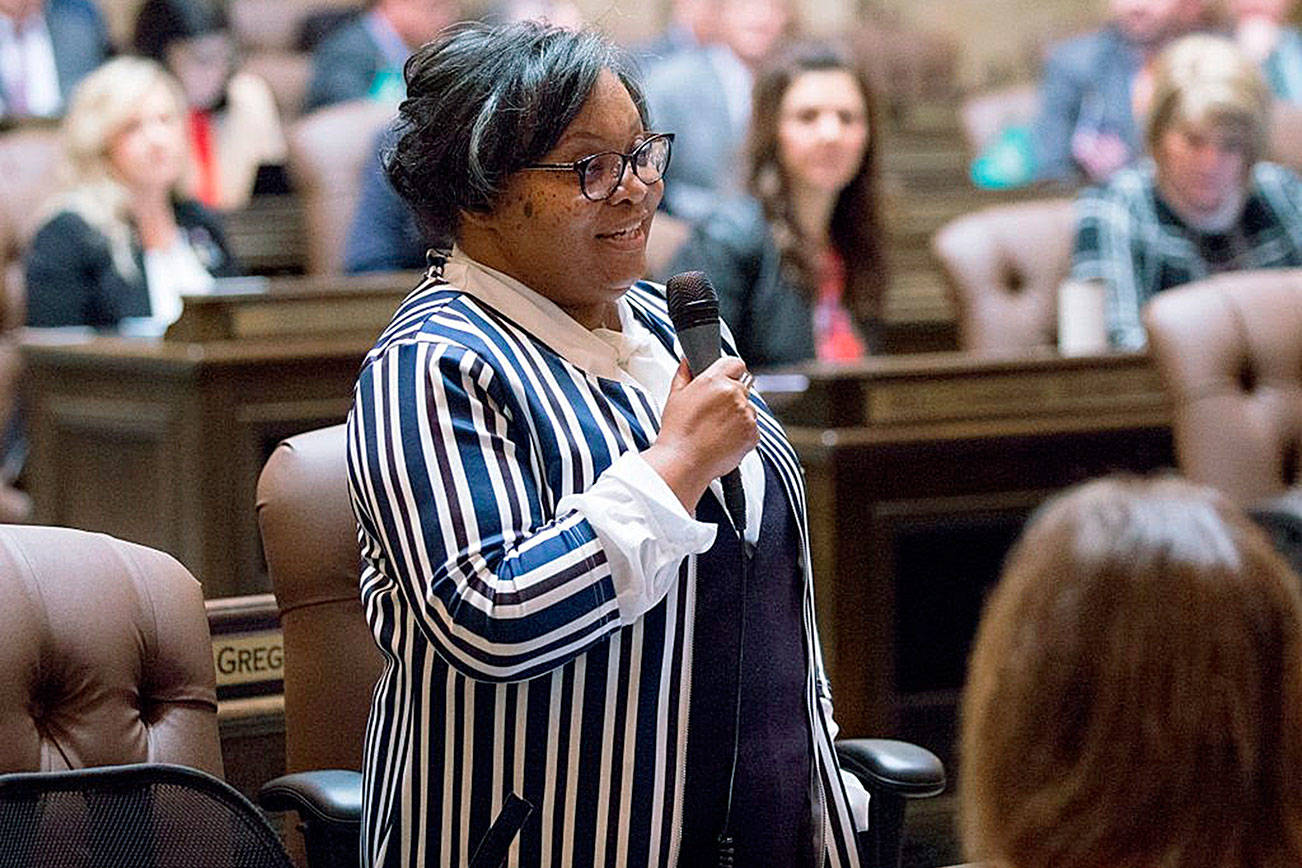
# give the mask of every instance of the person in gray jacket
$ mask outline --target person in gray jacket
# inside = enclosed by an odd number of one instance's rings
[[[1141,135],[1132,112],[1132,88],[1141,69],[1171,38],[1183,34],[1198,22],[1202,0],[1109,0],[1110,23],[1098,31],[1059,43],[1049,52],[1040,89],[1040,106],[1033,130],[1036,177],[1071,182],[1101,182],[1142,153]]]

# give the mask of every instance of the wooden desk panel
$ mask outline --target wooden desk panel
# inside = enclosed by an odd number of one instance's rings
[[[35,521],[105,532],[171,552],[201,580],[208,598],[260,593],[268,590],[254,515],[255,482],[265,460],[280,438],[344,419],[356,373],[370,340],[338,339],[288,343],[224,342],[200,344],[97,338],[69,345],[29,343],[23,347],[29,378],[29,488],[35,503]]]
[[[807,378],[803,392],[770,394],[806,467],[819,621],[839,722],[847,735],[905,735],[947,755],[954,704],[983,596],[996,577],[1004,554],[1028,513],[1056,490],[1114,470],[1147,471],[1174,463],[1166,403],[1154,371],[1142,355],[1069,360],[1054,356],[983,360],[949,354],[872,359],[854,368],[815,367],[795,374],[788,388]]]

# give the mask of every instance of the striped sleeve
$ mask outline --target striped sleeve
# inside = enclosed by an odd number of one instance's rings
[[[350,471],[363,537],[369,537],[375,549],[370,558],[383,564],[422,630],[451,666],[477,680],[504,682],[527,679],[559,667],[621,626],[608,560],[591,525],[577,511],[546,515],[537,469],[528,452],[529,435],[490,365],[469,349],[444,342],[406,341],[391,344],[363,369],[359,377],[350,425]]]

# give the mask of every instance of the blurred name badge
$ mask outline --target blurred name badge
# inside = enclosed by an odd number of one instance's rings
[[[1065,357],[1104,354],[1108,348],[1105,318],[1105,291],[1102,282],[1069,280],[1060,285],[1058,293],[1058,350]]]

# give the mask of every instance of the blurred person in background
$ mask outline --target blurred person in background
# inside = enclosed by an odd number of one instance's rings
[[[1084,190],[1077,200],[1078,223],[1070,283],[1093,288],[1103,312],[1094,320],[1107,332],[1085,342],[1136,351],[1147,343],[1139,312],[1153,294],[1224,271],[1302,266],[1302,182],[1288,169],[1263,161],[1268,137],[1272,97],[1259,69],[1228,40],[1207,35],[1192,35],[1175,42],[1153,63],[1145,141],[1151,158],[1118,173],[1106,185]]]
[[[1132,88],[1141,69],[1169,40],[1200,24],[1205,13],[1201,0],[1108,0],[1109,23],[1098,31],[1062,42],[1050,49],[1042,76],[1039,111],[1032,130],[1034,172],[1040,180],[1101,182],[1142,154],[1141,133],[1132,112]]]
[[[1289,102],[1302,103],[1302,34],[1289,23],[1296,5],[1296,0],[1228,0],[1228,10],[1231,16],[1237,43],[1248,57],[1259,64],[1274,95]]]
[[[688,51],[650,65],[646,75],[646,98],[657,125],[676,132],[674,160],[666,177],[666,194],[662,205],[669,214],[691,220],[701,219],[716,205],[718,192],[739,189],[737,168],[749,126],[753,74],[791,24],[791,11],[788,0],[718,0],[715,42],[693,51]]]
[[[282,165],[286,157],[286,144],[274,98],[266,82],[255,75],[236,70],[236,50],[222,11],[206,0],[145,0],[137,15],[133,44],[136,52],[165,66],[180,83],[188,104],[186,125],[190,156],[187,190],[207,207],[225,210],[242,207],[248,203],[260,165]]]
[[[0,121],[14,121],[34,117],[55,117],[61,115],[66,101],[77,84],[112,53],[106,23],[95,4],[82,0],[0,0]]]
[[[1258,528],[1218,493],[1182,480],[1112,478],[1089,483],[1059,496],[1040,510],[1012,551],[979,625],[961,709],[960,817],[967,856],[972,862],[1011,868],[1281,868],[1302,864],[1302,606],[1297,579]]]
[[[679,54],[695,50],[716,41],[718,29],[719,0],[671,0],[669,21],[666,26],[658,35],[647,41],[632,47],[631,52],[644,67]]]
[[[51,203],[51,216],[37,232],[25,257],[28,326],[86,325],[114,329],[130,318],[148,318],[159,328],[176,319],[181,310],[181,295],[209,292],[215,277],[234,271],[217,218],[200,204],[179,195],[186,165],[185,104],[178,84],[159,64],[141,58],[125,57],[112,60],[86,78],[74,93],[63,127],[68,188]]]
[[[759,72],[755,85],[747,184],[750,197],[727,201],[701,221],[675,255],[670,271],[703,270],[710,276],[720,297],[720,315],[731,327],[740,353],[757,367],[816,359],[832,361],[855,359],[875,350],[886,271],[880,222],[872,91],[864,73],[846,54],[825,43],[810,42],[783,51]]]
[[[385,156],[397,142],[396,130],[386,129],[376,136],[373,148],[374,158],[366,162],[361,173],[358,202],[346,238],[343,268],[346,273],[401,271],[425,268],[429,245],[413,212],[392,187],[383,166]],[[508,0],[484,16],[486,20],[496,22],[538,21],[569,29],[580,29],[583,25],[581,11],[569,0]]]
[[[392,102],[395,108],[405,93],[402,77],[403,65],[412,51],[432,39],[439,31],[461,18],[461,9],[457,0],[373,0],[363,12],[339,25],[317,45],[313,52],[313,70],[303,108],[305,113],[335,103],[368,98]]]

